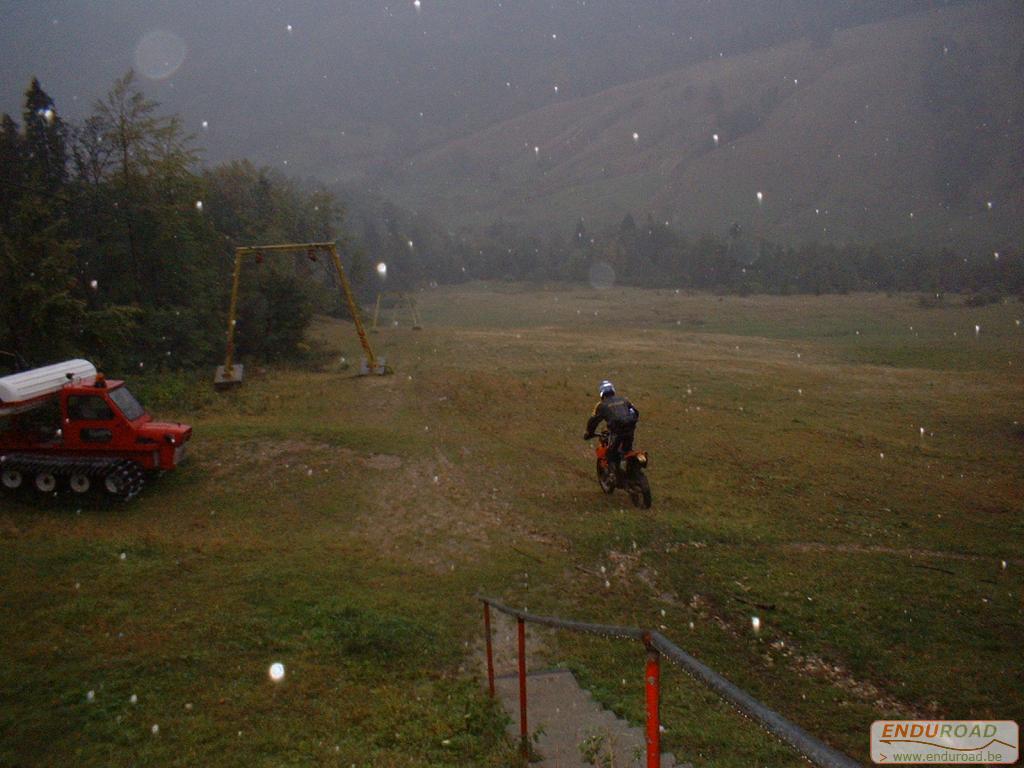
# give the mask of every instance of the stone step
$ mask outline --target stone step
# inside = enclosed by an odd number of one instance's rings
[[[540,768],[590,768],[594,765],[602,765],[602,758],[618,768],[645,768],[646,745],[643,729],[632,726],[595,702],[590,694],[579,686],[574,676],[567,670],[552,670],[527,674],[527,722],[529,734],[537,736],[533,746],[541,758],[540,762],[531,764]],[[517,675],[503,675],[495,679],[496,693],[511,718],[509,731],[513,738],[519,737],[519,692]],[[690,768],[677,764],[673,755],[662,753],[661,768]],[[592,762],[584,760],[588,753]]]

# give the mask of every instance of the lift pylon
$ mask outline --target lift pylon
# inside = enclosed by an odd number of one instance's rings
[[[377,358],[367,337],[351,287],[341,263],[336,244],[331,242],[322,242],[236,247],[227,331],[227,347],[224,365],[217,368],[214,380],[215,387],[220,389],[240,385],[243,379],[244,366],[234,363],[234,340],[241,269],[244,258],[248,256],[260,257],[264,254],[272,253],[305,252],[314,260],[317,252],[324,252],[329,255],[337,276],[365,356],[360,369],[360,375],[374,374],[382,375],[390,372],[383,359]]]
[[[381,292],[377,295],[371,327],[371,332],[377,332],[379,328],[379,322],[382,298],[388,298],[393,300],[391,306],[393,313],[392,317],[397,326],[398,308],[404,305],[408,311],[411,322],[411,329],[416,330],[422,330],[422,321],[413,296],[403,292]]]

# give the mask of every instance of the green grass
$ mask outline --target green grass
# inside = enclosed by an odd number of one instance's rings
[[[193,460],[127,505],[108,507],[6,499],[0,517],[0,638],[7,662],[0,673],[0,765],[253,765],[466,766],[514,764],[501,716],[483,696],[475,652],[481,633],[477,591],[568,618],[653,627],[788,717],[862,761],[871,720],[893,716],[1021,718],[1022,552],[1021,492],[1022,396],[1020,304],[923,309],[910,297],[733,298],[633,290],[593,291],[474,285],[419,296],[427,330],[389,329],[371,338],[398,371],[394,377],[357,380],[337,371],[255,370],[240,391],[210,396],[206,374],[135,384],[160,416],[194,424]],[[802,760],[682,673],[665,670],[665,747],[698,766],[800,765]],[[652,453],[653,510],[633,511],[621,495],[604,498],[593,481],[590,449],[579,440],[597,381],[609,375],[643,410],[638,442]],[[638,722],[642,717],[642,649],[627,643],[545,633],[545,664],[568,665],[605,705]],[[325,321],[313,329],[318,341],[351,360],[359,355],[350,326]],[[266,674],[274,660],[286,664],[286,680],[274,685]]]

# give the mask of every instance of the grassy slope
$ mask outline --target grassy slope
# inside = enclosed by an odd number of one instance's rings
[[[712,61],[531,112],[413,158],[407,175],[390,190],[406,203],[457,220],[483,224],[502,217],[567,228],[580,214],[602,222],[651,211],[691,231],[724,233],[734,221],[756,236],[785,240],[880,240],[892,237],[931,242],[966,242],[1006,248],[1020,240],[1024,190],[1020,183],[1021,101],[1017,61],[1022,20],[1019,4],[994,0],[843,31],[827,49],[813,48],[805,41],[738,57]],[[970,75],[978,104],[954,118],[958,133],[978,137],[968,152],[952,140],[948,125],[927,107],[923,82],[928,62],[940,56],[944,44],[957,61],[952,70]],[[955,183],[968,185],[963,200],[947,210],[938,169],[952,154],[971,172]],[[715,116],[739,112],[744,106],[763,116],[763,122],[746,135],[731,135]],[[757,207],[755,192],[764,191],[767,204]],[[716,129],[723,135],[717,150],[711,138]],[[988,199],[998,203],[990,214],[984,207]],[[714,88],[721,94],[719,104],[710,95]]]
[[[392,329],[374,337],[400,372],[390,379],[356,380],[334,373],[268,372],[227,398],[198,397],[194,412],[159,410],[196,424],[194,461],[130,505],[109,510],[6,504],[0,519],[0,637],[8,662],[0,673],[0,763],[16,765],[496,765],[508,762],[499,724],[472,680],[471,650],[481,632],[473,593],[481,589],[532,609],[592,620],[659,626],[684,647],[807,728],[863,759],[868,723],[883,714],[1024,717],[1019,649],[1024,633],[1022,614],[1021,439],[1020,305],[924,310],[907,297],[719,298],[651,291],[535,291],[471,286],[422,296],[427,331]],[[610,375],[644,410],[639,442],[651,451],[655,509],[641,514],[599,494],[580,434],[595,380]],[[667,672],[667,747],[700,766],[802,765],[796,757],[678,673]],[[605,702],[632,718],[641,717],[640,651],[630,645],[548,636],[550,661],[570,665]],[[316,332],[351,358],[357,352],[347,327],[324,323]],[[269,684],[265,669],[275,659],[288,665],[284,684]],[[749,630],[753,612],[764,622],[760,635]]]

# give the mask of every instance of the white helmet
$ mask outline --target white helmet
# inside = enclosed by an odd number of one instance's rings
[[[610,396],[615,394],[615,388],[612,382],[608,380],[603,380],[599,386],[599,396],[602,397]]]

